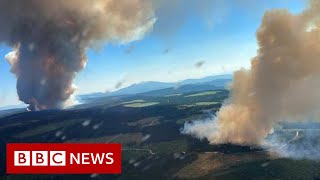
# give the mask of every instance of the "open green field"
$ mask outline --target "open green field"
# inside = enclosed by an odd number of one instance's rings
[[[124,104],[140,103],[144,103],[146,101],[142,99],[136,99],[138,100],[134,100],[121,103]]]
[[[147,102],[143,103],[135,103],[125,104],[124,107],[146,107],[156,105],[160,103],[158,102]]]
[[[213,95],[219,92],[220,91],[208,91],[204,92],[193,94],[186,96],[184,97],[191,97],[204,96]]]
[[[183,105],[181,106],[183,107],[187,107],[190,108],[188,107],[201,106],[207,106],[219,104],[218,102],[197,102],[193,104]]]
[[[183,94],[170,94],[168,95],[163,96],[166,97],[170,97],[177,96],[181,96]]]

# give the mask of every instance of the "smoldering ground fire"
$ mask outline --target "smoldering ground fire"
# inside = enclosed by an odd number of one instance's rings
[[[12,0],[2,0],[0,3],[0,42],[3,42],[15,49],[5,57],[11,65],[11,71],[17,76],[17,91],[20,100],[30,105],[29,110],[35,110],[61,108],[74,92],[73,81],[76,74],[84,68],[87,60],[86,53],[87,48],[95,47],[104,42],[112,42],[125,43],[139,39],[147,32],[151,29],[155,21],[151,2],[146,0],[96,0],[92,1],[88,0],[30,0],[26,1]]]
[[[234,79],[230,89],[231,91],[231,96],[224,104],[216,115],[216,117],[206,121],[199,121],[189,124],[185,124],[184,133],[188,133],[200,138],[207,138],[212,144],[223,143],[248,144],[261,144],[264,138],[271,132],[274,125],[281,121],[295,121],[318,120],[320,116],[320,97],[319,93],[320,89],[320,1],[313,0],[309,2],[309,7],[300,14],[292,14],[287,10],[282,9],[278,10],[270,10],[265,13],[260,27],[257,32],[257,38],[259,46],[258,55],[251,60],[251,69],[247,70],[243,69],[234,73]]]

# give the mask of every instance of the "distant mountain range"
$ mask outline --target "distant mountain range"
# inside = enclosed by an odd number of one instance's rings
[[[230,83],[232,79],[232,75],[228,74],[224,75],[209,76],[203,78],[195,79],[189,79],[173,83],[152,81],[137,83],[113,92],[104,93],[102,92],[93,93],[89,94],[79,95],[75,98],[81,102],[84,103],[91,99],[106,97],[118,96],[133,95],[137,94],[141,95],[150,96],[161,96],[173,94],[187,93],[191,92],[212,90],[221,89],[226,87]],[[20,105],[0,107],[0,115],[11,113],[11,111],[17,111],[25,110],[27,105],[21,104]]]
[[[179,83],[182,85],[191,84],[195,84],[208,83],[212,82],[216,80],[230,80],[232,79],[232,75],[230,74],[224,74],[226,75],[222,75],[208,76],[203,78],[197,79],[190,79],[184,80]]]
[[[222,89],[226,86],[218,86],[210,84],[202,83],[200,84],[188,84],[175,87],[173,87],[157,90],[141,93],[139,94],[146,96],[163,96],[177,94],[183,94],[193,92],[197,92]],[[229,80],[225,80],[225,83],[230,82]],[[215,79],[214,81],[216,81]]]
[[[175,83],[159,82],[153,81],[143,82],[131,85],[113,92],[104,93],[100,92],[96,93],[81,95],[77,96],[78,100],[82,101],[86,99],[96,98],[110,96],[131,95],[144,93],[144,95],[163,95],[175,93],[184,93],[196,91],[201,91],[218,89],[225,88],[227,84],[231,82],[232,78],[232,75],[227,74],[223,75],[209,76],[204,78],[196,79],[189,79],[181,81]]]

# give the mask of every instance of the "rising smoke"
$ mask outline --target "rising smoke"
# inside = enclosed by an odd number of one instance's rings
[[[314,129],[313,127],[309,127],[311,128],[300,131],[295,132],[293,131],[289,132],[285,132],[287,130],[282,130],[283,132],[280,131],[276,133],[274,133],[267,137],[267,140],[261,145],[264,147],[274,153],[276,153],[282,157],[286,157],[296,159],[301,159],[320,160],[320,150],[319,129]],[[297,134],[293,139],[292,136],[293,133]],[[288,135],[292,135],[290,137],[288,140]]]
[[[199,121],[185,124],[184,133],[191,134],[200,138],[207,138],[212,144],[223,143],[248,144],[261,144],[264,138],[271,132],[274,125],[279,122],[284,120],[289,121],[299,121],[316,120],[320,118],[320,22],[320,1],[316,0],[309,1],[309,7],[300,14],[294,15],[284,9],[267,11],[264,16],[260,27],[257,32],[257,36],[259,47],[257,56],[252,59],[250,70],[242,69],[234,73],[234,79],[230,88],[231,92],[231,96],[224,104],[214,118],[206,121]]]
[[[0,43],[5,43],[15,50],[5,57],[11,65],[11,71],[17,76],[17,90],[20,100],[30,105],[29,110],[37,110],[63,107],[75,90],[73,80],[76,74],[84,68],[87,61],[86,52],[87,48],[94,48],[105,43],[118,43],[122,44],[141,39],[144,35],[152,30],[154,34],[165,39],[164,36],[170,37],[182,27],[189,18],[199,17],[205,21],[215,21],[221,18],[225,11],[226,4],[237,2],[244,5],[246,1],[252,3],[251,0],[240,0],[236,1],[230,0],[226,3],[218,0],[204,0],[200,1],[194,0],[121,0],[30,0],[26,1],[14,0],[0,0]],[[211,24],[216,22],[206,22]]]
[[[66,101],[74,92],[73,80],[76,74],[85,67],[87,59],[85,51],[89,48],[96,47],[105,42],[118,43],[125,43],[140,39],[146,33],[152,29],[155,19],[151,1],[147,0],[30,0],[26,1],[16,0],[0,0],[0,42],[4,43],[12,47],[14,51],[5,56],[11,66],[11,71],[17,76],[17,90],[20,100],[29,105],[29,110],[37,110],[57,108],[63,107]]]

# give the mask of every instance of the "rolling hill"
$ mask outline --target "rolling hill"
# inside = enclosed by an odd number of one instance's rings
[[[91,99],[104,97],[117,96],[129,95],[140,94],[144,93],[147,95],[164,95],[174,93],[184,93],[196,91],[202,91],[220,89],[225,88],[227,84],[231,83],[232,76],[227,74],[227,75],[208,76],[208,77],[197,79],[189,79],[181,81],[175,83],[159,82],[153,81],[137,83],[113,92],[104,93],[100,92],[82,95],[77,96],[77,99],[81,102],[86,102],[86,100]]]

